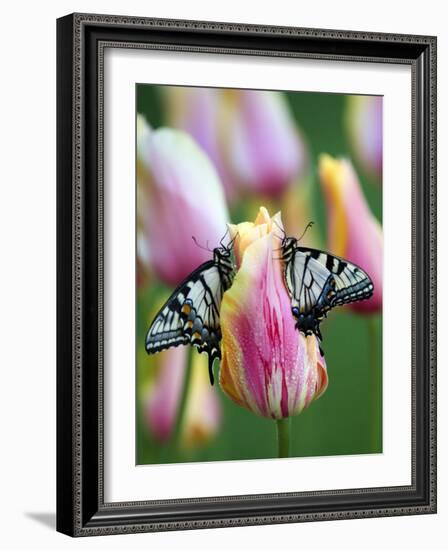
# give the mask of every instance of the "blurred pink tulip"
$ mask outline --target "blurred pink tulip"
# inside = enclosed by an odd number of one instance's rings
[[[324,193],[329,218],[328,229],[328,250],[336,255],[347,259],[364,269],[373,281],[374,291],[372,298],[349,305],[353,310],[365,313],[374,313],[382,310],[383,270],[383,236],[381,226],[371,212],[364,196],[357,176],[350,162],[345,159],[335,159],[327,155],[322,155],[319,164],[320,179]]]
[[[184,382],[188,352],[187,347],[178,347],[164,351],[157,357],[158,367],[155,379],[148,389],[144,404],[144,414],[147,426],[155,439],[163,444],[167,443],[171,437],[175,426]],[[221,420],[221,410],[219,400],[215,390],[209,383],[207,364],[207,358],[194,353],[191,359],[193,362],[188,394],[180,432],[180,442],[183,447],[188,449],[197,448],[206,444],[216,433],[219,428]]]
[[[228,109],[228,160],[237,180],[245,187],[267,195],[277,196],[304,172],[305,164],[305,148],[289,109],[284,95],[280,92],[240,90],[227,92],[230,96],[233,108]]]
[[[364,171],[372,175],[380,182],[382,181],[383,132],[383,98],[379,96],[348,96],[346,118],[348,132],[351,144],[357,160]]]
[[[222,124],[224,120],[221,114],[221,91],[213,88],[179,87],[165,87],[168,106],[169,124],[174,127],[179,128],[190,134],[199,145],[207,154],[214,165],[220,177],[227,200],[232,203],[236,196],[237,192],[233,179],[227,168],[224,157],[224,138]]]
[[[144,191],[148,185],[149,179],[148,159],[146,153],[149,146],[152,131],[143,115],[137,113],[136,126],[136,142],[137,146],[136,155],[136,169],[137,183],[136,192],[137,196],[136,201],[136,208],[137,244],[136,248],[137,264],[137,283],[138,287],[146,286],[150,269],[150,261],[149,248],[145,234],[143,230],[143,221],[147,206],[147,198]]]
[[[222,350],[223,356],[220,369],[220,384],[225,394],[238,404],[263,417],[279,419],[298,414],[325,391],[328,381],[325,361],[320,354],[318,341],[314,335],[306,337],[295,328],[295,322],[291,312],[291,300],[284,283],[282,264],[276,258],[282,224],[280,213],[271,218],[265,208],[261,208],[254,223],[245,222],[230,228],[231,237],[238,235],[235,242],[235,251],[239,268],[232,286],[224,295],[220,313],[222,333]]]
[[[223,183],[227,199],[232,203],[237,195],[239,186],[271,196],[277,196],[304,172],[306,161],[305,146],[290,112],[284,95],[280,92],[202,88],[165,88],[169,103],[170,124],[188,131],[207,153],[217,169]]]
[[[165,128],[152,131],[140,154],[149,176],[140,193],[144,195],[141,229],[145,235],[138,243],[148,246],[149,250],[146,254],[140,253],[164,282],[171,285],[176,285],[202,263],[210,259],[210,253],[196,245],[192,237],[205,246],[207,242],[212,247],[216,246],[225,234],[228,217],[227,207],[219,178],[212,164],[206,155],[188,134],[182,131]]]
[[[144,405],[146,422],[155,439],[162,443],[167,442],[170,438],[175,423],[184,377],[188,352],[186,347],[181,346],[167,350],[157,356],[158,368],[156,377],[147,394]]]

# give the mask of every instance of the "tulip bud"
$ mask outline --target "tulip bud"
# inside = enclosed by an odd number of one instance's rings
[[[229,92],[233,94],[233,109],[228,110],[229,124],[228,134],[229,138],[228,147],[229,151],[228,160],[237,179],[245,187],[267,195],[277,196],[298,178],[304,170],[305,164],[305,148],[288,108],[284,95],[278,92],[242,90]]]
[[[184,347],[170,348],[160,354],[154,359],[156,371],[154,379],[148,388],[144,402],[144,416],[148,427],[153,437],[162,444],[166,444],[172,436],[179,410],[188,358],[188,349]],[[221,408],[215,388],[210,385],[208,375],[207,360],[205,356],[194,353],[191,358],[193,362],[191,366],[192,370],[181,427],[180,441],[182,446],[187,449],[197,448],[206,444],[216,433],[221,423]]]
[[[326,362],[320,354],[317,338],[313,335],[306,337],[295,328],[295,323],[291,310],[291,300],[284,282],[282,263],[277,258],[282,226],[280,214],[270,217],[266,209],[262,208],[254,223],[245,222],[230,228],[231,237],[237,236],[235,242],[235,253],[239,268],[231,288],[224,294],[220,314],[222,334],[222,361],[220,371],[220,383],[224,393],[239,405],[263,417],[279,419],[298,414],[325,391],[327,384]]]
[[[236,197],[237,191],[234,180],[229,172],[225,159],[225,129],[223,125],[221,91],[213,88],[179,87],[164,87],[168,105],[169,124],[174,127],[179,128],[189,133],[211,160],[218,173],[224,189],[226,198],[231,204]]]
[[[381,311],[382,305],[383,270],[383,238],[381,226],[372,213],[363,194],[358,178],[350,162],[344,159],[338,160],[326,155],[322,155],[319,164],[320,179],[327,205],[328,219],[328,248],[331,253],[344,258],[361,267],[369,276],[372,280],[374,285],[374,295],[368,300],[353,303],[349,307],[358,312],[371,313]]]
[[[187,355],[187,347],[183,347],[172,348],[161,353],[157,357],[154,362],[158,363],[155,377],[147,393],[144,404],[144,414],[148,428],[157,441],[161,443],[166,443],[170,438],[175,424],[185,374]]]
[[[200,243],[210,243],[211,248],[216,246],[225,234],[228,213],[221,184],[214,168],[209,159],[189,135],[181,131],[167,128],[162,128],[151,132],[142,153],[149,176],[149,181],[142,190],[145,196],[142,228],[149,251],[147,255],[155,272],[161,280],[170,285],[176,285],[202,263],[210,259],[210,253],[194,243],[192,236]]]
[[[203,354],[201,355],[194,353],[191,360],[193,361],[192,368],[190,389],[188,394],[183,427],[182,428],[181,443],[184,448],[188,449],[197,448],[205,445],[211,440],[218,430],[221,422],[221,408],[216,388],[210,385],[208,370],[208,364],[207,357]]]

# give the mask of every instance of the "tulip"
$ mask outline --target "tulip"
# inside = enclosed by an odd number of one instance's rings
[[[209,242],[211,247],[216,246],[225,234],[228,214],[221,183],[215,169],[206,155],[187,133],[167,128],[152,131],[141,154],[149,176],[147,184],[143,187],[142,192],[145,196],[142,229],[149,251],[147,255],[155,272],[162,281],[170,285],[176,285],[202,263],[210,259],[210,252],[200,247],[193,241],[192,237],[205,246]]]
[[[182,392],[188,360],[188,351],[186,347],[178,347],[166,350],[157,356],[157,369],[155,377],[146,394],[144,402],[144,415],[148,428],[155,439],[165,445],[172,437],[181,404]],[[180,444],[187,449],[196,448],[205,445],[217,433],[221,420],[221,410],[219,400],[215,390],[209,383],[206,357],[195,353],[192,358],[191,374],[184,412],[182,416],[180,431]]]
[[[303,173],[305,165],[305,154],[304,145],[296,127],[284,96],[279,92],[243,90],[239,91],[228,91],[230,106],[226,115],[229,127],[228,159],[232,170],[239,182],[248,189],[271,196],[278,196]]]
[[[169,124],[174,127],[179,128],[189,133],[198,144],[206,153],[214,165],[220,177],[227,200],[231,203],[236,199],[237,190],[234,181],[225,162],[224,153],[223,117],[221,116],[222,96],[220,90],[212,88],[164,87],[168,108]]]
[[[227,199],[232,202],[236,199],[238,186],[267,195],[276,197],[304,172],[305,164],[305,147],[288,107],[284,95],[280,92],[274,92],[247,90],[221,90],[209,88],[166,88],[170,116],[170,124],[183,129],[190,133],[206,152],[214,163],[223,182]]]
[[[159,354],[154,362],[158,363],[155,378],[150,386],[144,401],[144,414],[147,425],[154,438],[161,443],[166,443],[170,438],[176,422],[177,413],[183,385],[188,351],[184,346],[169,349]]]
[[[191,381],[185,411],[185,413],[181,436],[181,444],[184,448],[189,449],[201,447],[207,444],[218,431],[221,421],[221,408],[218,396],[214,387],[210,385],[208,371],[208,361],[206,355],[194,353],[192,357],[192,366]]]
[[[328,248],[331,253],[344,258],[361,267],[373,281],[374,287],[373,296],[368,300],[353,303],[350,307],[357,312],[372,313],[381,311],[382,305],[383,270],[383,238],[381,226],[370,210],[362,191],[359,181],[351,163],[345,159],[335,159],[327,155],[322,155],[319,162],[319,169],[320,179],[326,201],[329,218],[328,227]]]
[[[346,123],[351,144],[357,160],[364,171],[372,175],[381,182],[382,176],[382,157],[383,139],[382,116],[382,108],[383,102],[381,96],[349,96],[347,102]]]
[[[325,391],[327,384],[326,360],[320,355],[318,339],[313,335],[305,336],[295,328],[295,323],[291,310],[291,299],[285,286],[282,263],[278,259],[278,250],[282,233],[282,224],[280,213],[271,218],[266,209],[261,208],[254,223],[246,222],[229,226],[231,237],[236,237],[234,246],[236,259],[239,269],[229,290],[224,294],[220,314],[222,334],[222,359],[220,371],[220,385],[225,394],[237,404],[261,416],[278,420],[298,414]]]

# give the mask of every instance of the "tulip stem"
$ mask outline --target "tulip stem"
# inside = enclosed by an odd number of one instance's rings
[[[182,390],[177,411],[176,419],[172,434],[171,449],[172,447],[173,458],[177,455],[179,451],[184,419],[192,375],[192,366],[193,362],[192,351],[190,348],[185,367],[185,373]]]
[[[276,420],[277,431],[278,453],[279,458],[289,457],[290,437],[290,421],[289,417]]]

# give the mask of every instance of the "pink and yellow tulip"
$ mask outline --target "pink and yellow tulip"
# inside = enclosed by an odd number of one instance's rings
[[[328,214],[328,250],[338,256],[345,258],[364,269],[373,281],[375,291],[371,299],[349,305],[353,310],[365,313],[381,312],[382,304],[383,272],[383,236],[381,226],[370,210],[361,188],[358,178],[350,162],[345,159],[335,159],[327,155],[322,155],[319,164],[320,179],[326,202]]]
[[[280,214],[270,217],[266,209],[262,207],[254,223],[246,222],[230,226],[231,237],[235,237],[235,254],[239,268],[232,286],[224,295],[220,313],[222,332],[222,359],[220,371],[220,384],[225,394],[239,405],[261,416],[274,419],[281,419],[298,414],[325,391],[328,380],[325,360],[320,354],[318,341],[314,335],[306,337],[296,329],[291,310],[291,300],[284,283],[282,263],[277,259],[282,225]]]

